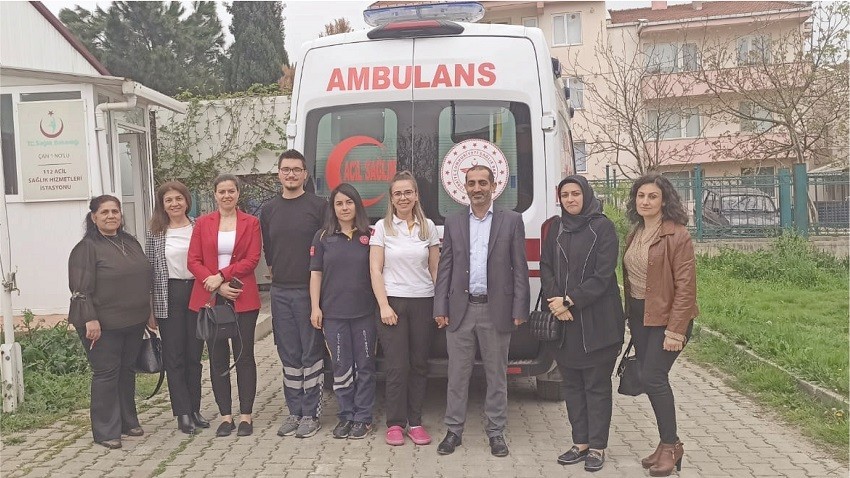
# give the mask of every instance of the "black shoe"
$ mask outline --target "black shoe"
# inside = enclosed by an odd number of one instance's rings
[[[586,457],[584,466],[585,470],[589,472],[593,472],[601,470],[603,467],[605,459],[604,454],[604,450],[589,450]]]
[[[569,450],[558,457],[557,462],[562,465],[569,465],[577,463],[584,460],[588,453],[589,449],[584,449],[581,452],[577,446],[572,446]]]
[[[229,436],[236,427],[232,421],[225,421],[220,424],[216,431],[216,437],[224,437]]]
[[[348,434],[348,439],[362,439],[372,432],[372,426],[370,423],[360,422],[353,422],[349,435]]]
[[[118,449],[122,447],[122,443],[120,439],[113,439],[111,440],[106,440],[98,442],[97,443],[109,449]]]
[[[438,454],[443,455],[447,455],[451,454],[455,451],[456,447],[462,444],[462,437],[448,430],[445,438],[439,443],[437,450]]]
[[[509,450],[504,438],[504,436],[500,435],[498,436],[494,436],[489,439],[490,450],[492,455],[498,457],[504,457],[509,454]]]
[[[348,438],[352,428],[354,424],[354,422],[350,420],[340,420],[334,428],[332,433],[334,439],[343,439]]]
[[[128,435],[126,436],[136,437],[143,436],[144,432],[142,428],[140,427],[135,427],[130,429],[123,432],[123,434]]]
[[[253,427],[252,422],[241,421],[238,427],[237,436],[248,436],[252,435],[253,431]]]
[[[180,431],[186,434],[195,434],[195,427],[190,416],[188,415],[179,415],[177,418],[178,427]]]
[[[191,418],[194,423],[195,427],[204,428],[210,428],[210,422],[203,417],[200,413],[196,411],[191,414]]]

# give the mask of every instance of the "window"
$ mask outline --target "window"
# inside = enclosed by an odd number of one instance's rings
[[[739,106],[741,130],[743,132],[763,133],[772,127],[772,116],[770,112],[760,106],[750,101],[742,101]]]
[[[81,99],[81,91],[65,91],[63,92],[55,92],[33,93],[21,93],[20,98],[20,102],[43,101],[49,101],[66,100]]]
[[[572,77],[567,79],[567,86],[569,87],[570,95],[570,100],[575,109],[584,109],[584,102],[583,98],[584,94],[584,84],[581,78]]]
[[[688,108],[682,110],[660,109],[662,110],[652,109],[647,111],[647,125],[650,137],[664,139],[669,139],[695,137],[699,137],[701,132],[701,120],[698,108]]]
[[[768,35],[754,35],[740,38],[737,43],[737,50],[738,65],[749,65],[763,62],[768,63],[771,61],[771,41]]]
[[[646,70],[648,74],[671,73],[678,70],[677,65],[678,49],[676,44],[666,43],[648,44],[644,46],[644,52],[646,59]]]
[[[700,68],[701,60],[700,53],[695,43],[686,43],[682,45],[681,64],[681,71],[695,71]]]
[[[567,13],[553,16],[553,46],[576,45],[581,44],[582,31],[581,22],[581,13]]]
[[[524,27],[536,27],[538,26],[538,22],[537,17],[526,17],[522,18],[522,23]]]
[[[587,171],[586,142],[574,142],[574,148],[576,171],[578,173],[586,173]]]
[[[0,146],[2,146],[2,164],[5,183],[5,194],[10,195],[18,194],[17,154],[16,149],[16,138],[14,126],[14,119],[12,98],[12,94],[2,94],[0,97],[0,134]]]
[[[450,149],[460,142],[469,139],[481,139],[493,143],[504,155],[508,163],[509,174],[505,191],[495,200],[496,204],[518,212],[528,209],[533,198],[531,119],[529,107],[521,103],[505,101],[403,101],[328,107],[311,111],[307,114],[304,152],[317,195],[325,196],[342,181],[352,183],[362,195],[369,217],[373,221],[384,216],[388,202],[387,184],[397,170],[410,170],[418,180],[421,203],[427,215],[439,225],[445,216],[462,208],[444,189],[440,180],[441,166]]]
[[[682,201],[691,201],[691,186],[690,171],[672,171],[670,172],[662,172],[663,176],[669,179],[674,188],[678,193]]]

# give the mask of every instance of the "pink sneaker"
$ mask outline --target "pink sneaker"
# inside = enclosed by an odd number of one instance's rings
[[[404,445],[405,441],[402,427],[398,426],[392,426],[387,429],[386,435],[386,444],[394,446],[399,446]]]
[[[415,426],[409,428],[407,433],[411,440],[417,445],[426,445],[431,443],[431,437],[425,429],[421,426]]]

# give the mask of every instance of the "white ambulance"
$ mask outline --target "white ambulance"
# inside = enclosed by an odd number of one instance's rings
[[[534,300],[539,289],[540,230],[545,220],[559,212],[554,191],[561,178],[572,173],[574,164],[569,120],[571,111],[560,76],[560,64],[550,56],[544,36],[539,28],[469,23],[483,16],[483,7],[478,3],[397,6],[364,12],[365,19],[374,29],[335,35],[305,43],[298,58],[287,137],[289,146],[304,152],[317,195],[325,196],[342,181],[353,184],[360,192],[373,223],[384,216],[388,202],[388,182],[399,170],[410,170],[419,182],[421,202],[427,216],[440,226],[447,215],[467,207],[463,184],[465,170],[475,164],[489,165],[496,175],[496,204],[522,213],[526,227],[526,246]],[[538,393],[551,399],[559,396],[552,360],[542,356],[540,345],[521,326],[512,338],[509,374],[538,376]],[[445,374],[445,336],[436,341],[431,369],[434,375]]]

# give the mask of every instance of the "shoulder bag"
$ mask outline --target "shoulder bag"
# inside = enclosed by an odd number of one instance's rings
[[[623,354],[617,367],[616,374],[620,380],[617,392],[623,395],[634,396],[641,395],[644,391],[641,375],[640,366],[638,361],[636,355],[629,355],[634,345],[634,340],[631,339]]]
[[[206,342],[209,350],[209,355],[213,356],[213,349],[218,342],[224,340],[227,347],[226,339],[238,339],[241,344],[242,338],[237,319],[237,315],[230,301],[226,301],[222,304],[215,304],[216,292],[213,292],[205,305],[199,310],[196,327],[196,337]],[[221,372],[220,376],[226,376],[235,366],[242,354],[242,346],[240,352],[231,366]],[[210,361],[210,367],[214,369],[214,365]]]
[[[141,347],[137,356],[134,366],[134,370],[138,373],[159,373],[159,377],[158,382],[153,392],[145,400],[152,398],[160,389],[164,380],[164,370],[162,354],[162,343],[155,331],[146,327]]]

